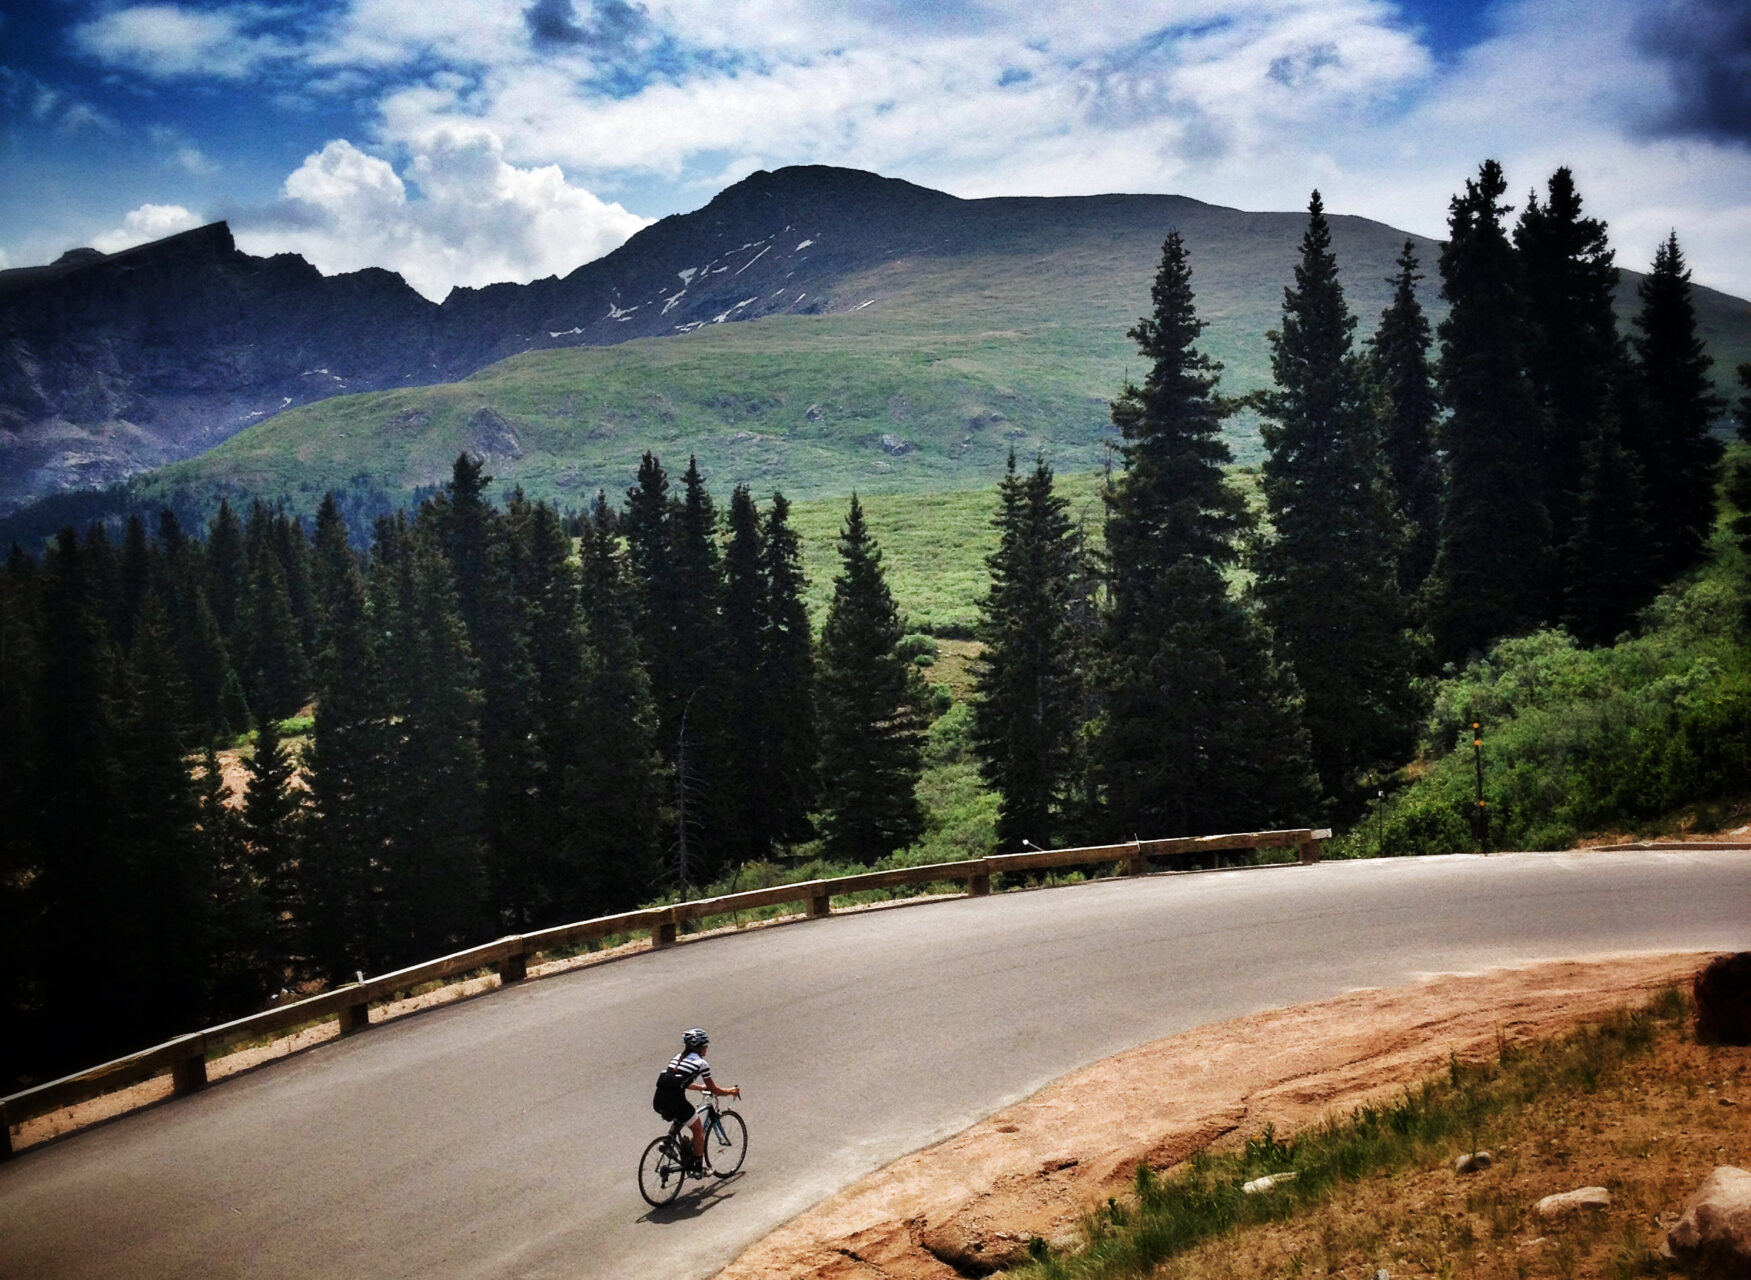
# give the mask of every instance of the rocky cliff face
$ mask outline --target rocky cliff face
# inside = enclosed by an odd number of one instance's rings
[[[113,255],[78,249],[50,266],[0,272],[0,512],[46,493],[102,485],[204,449],[285,408],[338,394],[452,380],[520,351],[680,334],[708,325],[783,313],[813,313],[837,306],[832,287],[848,273],[906,253],[945,249],[976,234],[966,202],[909,184],[849,170],[808,167],[752,175],[697,212],[663,219],[606,257],[561,278],[455,291],[437,306],[392,273],[376,269],[327,278],[295,254],[258,259],[238,251],[225,224],[219,223]]]
[[[263,260],[240,253],[223,223],[113,255],[77,250],[51,267],[0,273],[0,503],[11,505],[40,493],[107,483],[148,466],[198,452],[283,407],[346,391],[435,379],[433,344],[438,309],[389,271],[368,271],[328,279],[293,254]]]

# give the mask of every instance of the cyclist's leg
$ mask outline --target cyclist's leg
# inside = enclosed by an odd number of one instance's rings
[[[704,1139],[703,1121],[700,1114],[696,1113],[688,1123],[690,1142],[689,1150],[695,1160],[702,1160],[705,1148]]]

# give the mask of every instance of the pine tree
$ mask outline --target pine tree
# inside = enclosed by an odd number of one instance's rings
[[[1417,296],[1417,284],[1422,278],[1412,242],[1407,239],[1397,261],[1398,273],[1390,279],[1394,293],[1371,340],[1368,366],[1397,515],[1405,527],[1399,562],[1398,585],[1407,602],[1421,588],[1435,560],[1439,519],[1440,471],[1434,448],[1434,434],[1439,412],[1430,360],[1431,328]]]
[[[318,621],[318,631],[325,626],[348,574],[359,572],[359,562],[350,545],[349,533],[334,493],[326,493],[316,515],[311,577],[313,605]]]
[[[454,591],[483,700],[479,713],[479,746],[485,791],[485,832],[489,856],[489,878],[497,910],[507,927],[527,924],[530,904],[525,890],[545,855],[542,795],[548,780],[548,764],[542,757],[536,673],[530,658],[530,624],[515,587],[517,550],[502,518],[484,499],[489,481],[479,461],[464,454],[458,457],[442,498],[426,504],[421,519],[434,524],[453,575]]]
[[[37,770],[35,791],[18,815],[32,826],[42,856],[34,884],[44,937],[55,939],[57,962],[40,970],[42,1057],[27,1068],[40,1077],[103,1060],[137,1031],[136,992],[113,981],[117,959],[124,954],[130,967],[142,961],[129,941],[139,905],[123,853],[125,778],[120,762],[117,664],[77,534],[70,527],[61,531],[42,568],[38,682],[30,697],[32,737],[42,760],[54,761],[54,768]]]
[[[557,513],[546,503],[530,505],[519,497],[510,504],[508,516],[521,574],[518,586],[529,620],[530,656],[535,682],[539,757],[543,763],[537,818],[544,829],[538,843],[539,859],[520,884],[513,884],[506,896],[518,918],[530,923],[560,923],[561,902],[576,901],[587,872],[574,861],[575,846],[570,833],[597,818],[578,807],[574,779],[590,765],[585,729],[585,701],[590,662],[584,626],[578,567],[571,559],[571,542]]]
[[[270,545],[262,544],[252,564],[241,623],[236,631],[245,647],[240,651],[241,673],[248,702],[258,719],[291,717],[303,707],[310,693],[311,677],[298,622],[286,584],[281,563]]]
[[[1269,334],[1276,389],[1265,398],[1261,434],[1267,450],[1261,480],[1273,535],[1260,541],[1255,559],[1255,591],[1278,648],[1304,696],[1303,716],[1324,795],[1341,803],[1351,800],[1362,776],[1405,759],[1414,743],[1414,715],[1404,609],[1397,587],[1397,546],[1387,477],[1350,340],[1355,321],[1345,302],[1320,196],[1314,192],[1293,288],[1286,289],[1281,327]]]
[[[480,723],[483,701],[450,561],[426,527],[415,526],[406,552],[393,566],[400,624],[394,658],[405,665],[390,747],[391,770],[398,783],[387,804],[389,836],[384,852],[384,936],[377,962],[388,967],[436,955],[478,939],[490,918],[485,861],[486,810],[483,784],[486,775]]]
[[[923,813],[915,792],[922,766],[924,689],[916,668],[896,651],[905,629],[884,578],[879,547],[869,535],[858,499],[853,495],[838,545],[841,566],[820,641],[817,702],[821,755],[822,844],[827,854],[869,865],[916,840],[923,830]]]
[[[242,613],[249,574],[244,527],[226,500],[222,498],[217,512],[209,528],[206,546],[206,570],[203,586],[221,634],[227,644],[231,644]]]
[[[760,574],[765,591],[760,646],[760,740],[765,778],[760,823],[768,841],[789,847],[815,835],[810,817],[819,790],[814,644],[804,596],[806,585],[799,538],[789,523],[789,502],[775,491],[764,522]]]
[[[311,744],[305,759],[312,817],[310,836],[302,851],[298,892],[305,904],[303,948],[314,972],[334,980],[349,977],[369,961],[381,892],[376,852],[388,838],[387,801],[395,784],[389,752],[391,699],[389,674],[403,664],[379,658],[380,635],[394,620],[382,611],[395,608],[392,597],[373,603],[358,567],[350,565],[333,586],[325,629],[325,643],[316,663],[317,697]],[[378,546],[388,550],[394,545],[395,525],[379,526]],[[380,563],[373,571],[373,589],[385,575]]]
[[[698,817],[700,842],[696,854],[702,875],[708,878],[750,852],[748,845],[732,836],[737,799],[732,790],[730,761],[734,753],[729,724],[733,680],[726,666],[727,639],[723,614],[726,585],[718,538],[716,512],[695,459],[691,458],[683,479],[683,496],[675,516],[670,623],[680,665],[670,674],[679,680],[672,692],[683,711],[685,742],[681,741],[682,726],[677,724],[677,787],[688,787],[687,804]],[[680,767],[683,748],[686,754],[687,769]]]
[[[717,541],[715,510],[694,459],[690,461],[680,501],[669,498],[667,478],[657,457],[646,453],[628,498],[623,524],[628,546],[628,562],[639,592],[639,640],[658,714],[658,745],[672,773],[672,837],[679,857],[691,864],[684,880],[708,876],[734,853],[726,836],[734,801],[726,781],[728,755],[723,599],[725,588]]]
[[[1441,253],[1440,269],[1450,314],[1440,323],[1440,379],[1450,415],[1442,431],[1446,476],[1437,559],[1428,584],[1427,615],[1440,659],[1457,662],[1499,637],[1525,632],[1549,618],[1555,571],[1550,518],[1541,492],[1538,407],[1523,364],[1529,341],[1517,259],[1503,226],[1505,180],[1497,162],[1487,161],[1450,204],[1450,239]]]
[[[213,928],[207,956],[203,957],[210,989],[210,1018],[225,1019],[256,1011],[267,993],[278,988],[284,976],[262,883],[252,865],[245,839],[245,820],[231,805],[232,794],[212,746],[205,749],[195,783],[197,810],[195,843],[199,862],[208,871],[211,887]]]
[[[599,494],[580,542],[583,616],[589,661],[582,703],[583,766],[569,781],[576,809],[588,819],[569,835],[568,860],[579,868],[580,878],[566,902],[574,917],[629,908],[655,885],[659,862],[658,812],[663,764],[656,746],[657,716],[648,677],[638,651],[633,584],[617,547],[612,513],[604,496]]]
[[[1014,851],[1026,841],[1052,848],[1067,834],[1065,814],[1071,792],[1081,692],[1071,619],[1075,533],[1067,514],[1068,502],[1053,491],[1053,473],[1041,456],[1029,477],[1018,476],[1012,451],[999,490],[998,549],[985,559],[992,578],[988,594],[980,601],[977,633],[983,647],[973,669],[972,740],[984,780],[1000,796],[996,832],[999,847]]]
[[[1657,250],[1652,270],[1639,287],[1641,306],[1635,321],[1641,415],[1631,441],[1648,485],[1650,514],[1661,574],[1666,580],[1695,566],[1704,556],[1715,517],[1715,482],[1722,446],[1709,434],[1713,421],[1726,405],[1713,391],[1709,372],[1713,362],[1697,332],[1690,277],[1674,232]]]
[[[295,768],[274,716],[264,718],[256,733],[253,749],[245,764],[246,781],[240,822],[248,875],[262,920],[262,935],[257,944],[264,970],[276,986],[301,969],[308,958],[302,928],[308,909],[301,872],[300,823],[304,791],[293,783]]]
[[[774,839],[766,817],[768,795],[771,785],[768,734],[772,728],[765,714],[762,680],[763,625],[767,610],[767,586],[764,579],[762,535],[758,513],[747,486],[739,485],[733,491],[727,521],[729,536],[724,558],[725,584],[722,613],[724,641],[723,676],[730,724],[736,726],[737,749],[726,756],[724,826],[717,839],[727,862],[738,864],[769,857]]]
[[[1624,361],[1613,305],[1618,276],[1603,222],[1581,215],[1582,202],[1568,168],[1559,168],[1549,180],[1545,205],[1532,193],[1514,230],[1528,319],[1527,369],[1540,415],[1542,445],[1536,471],[1557,542],[1564,543],[1573,535],[1585,453],[1597,451],[1599,425],[1608,412]]]
[[[1215,394],[1220,367],[1194,346],[1203,326],[1196,316],[1184,244],[1176,232],[1168,236],[1152,290],[1153,311],[1129,332],[1151,365],[1142,387],[1127,383],[1111,410],[1122,435],[1124,470],[1106,497],[1110,604],[1097,678],[1104,709],[1096,755],[1111,831],[1128,835],[1191,835],[1283,825],[1306,817],[1317,795],[1294,683],[1270,656],[1268,634],[1228,591],[1223,571],[1237,562],[1236,540],[1246,524],[1243,500],[1222,475],[1230,456],[1219,430],[1231,407]]]
[[[212,1020],[210,961],[217,929],[214,889],[216,867],[205,859],[197,834],[198,800],[186,759],[190,745],[173,713],[180,676],[162,611],[153,603],[138,618],[133,653],[117,667],[115,762],[120,788],[115,800],[120,837],[110,854],[111,881],[104,891],[125,895],[115,906],[121,918],[107,945],[114,968],[109,983],[127,1002],[113,1029],[128,1043],[143,1047],[174,1029],[194,1029]]]

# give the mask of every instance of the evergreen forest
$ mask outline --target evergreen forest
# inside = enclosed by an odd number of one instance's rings
[[[926,684],[933,642],[910,633],[862,502],[845,503],[825,610],[812,617],[800,537],[787,499],[737,486],[721,509],[695,461],[677,475],[647,452],[623,496],[571,513],[494,487],[474,454],[413,509],[386,511],[331,494],[309,523],[265,503],[68,526],[40,550],[13,547],[0,575],[0,1086],[37,1081],[262,1007],[267,1000],[419,961],[490,938],[777,875],[886,864],[951,839],[967,857],[995,850],[1312,825],[1338,827],[1334,851],[1357,856],[1562,845],[1707,802],[1724,815],[1751,765],[1751,666],[1746,641],[1751,464],[1719,439],[1729,415],[1751,434],[1751,365],[1738,371],[1748,399],[1729,407],[1715,392],[1676,232],[1659,246],[1627,333],[1613,312],[1614,252],[1563,169],[1513,211],[1501,168],[1487,161],[1451,201],[1448,240],[1432,264],[1404,246],[1388,305],[1364,334],[1347,304],[1318,192],[1270,344],[1273,387],[1231,398],[1201,344],[1193,265],[1177,232],[1167,234],[1146,315],[1129,331],[1141,361],[1110,402],[1118,456],[1100,483],[1099,527],[1077,519],[1047,458],[1011,459],[987,507],[993,533],[963,696]],[[1259,415],[1265,452],[1253,494],[1240,487],[1221,428],[1242,410]],[[1418,299],[1424,276],[1438,280],[1447,316],[1432,326]]]

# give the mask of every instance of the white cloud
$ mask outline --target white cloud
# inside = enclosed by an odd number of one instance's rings
[[[1625,265],[1642,265],[1659,233],[1675,224],[1700,281],[1751,294],[1751,264],[1741,252],[1751,213],[1751,153],[1742,142],[1651,137],[1648,129],[1676,112],[1672,69],[1646,48],[1647,0],[1493,0],[1487,39],[1440,65],[1418,41],[1397,0],[1082,0],[1073,12],[1033,0],[862,0],[478,0],[463,7],[424,0],[350,0],[288,23],[284,0],[205,8],[124,2],[75,29],[76,46],[110,65],[161,77],[233,78],[270,70],[282,104],[355,101],[363,113],[356,138],[377,154],[333,143],[288,180],[283,229],[329,270],[377,263],[402,269],[426,291],[561,270],[618,242],[638,220],[589,193],[641,190],[659,213],[692,207],[753,168],[821,162],[876,170],[965,195],[1170,191],[1245,208],[1300,208],[1316,184],[1331,207],[1441,236],[1449,197],[1486,156],[1503,161],[1519,196],[1563,163],[1573,167],[1591,211],[1609,219]],[[192,139],[172,158],[194,173],[205,160]]]
[[[145,204],[127,213],[122,226],[103,233],[91,241],[92,246],[106,253],[113,253],[197,227],[203,221],[189,210],[178,205]]]
[[[152,4],[111,10],[72,29],[74,46],[103,62],[160,77],[216,78],[234,81],[249,76],[261,63],[291,57],[294,48],[283,40],[259,30],[262,23],[276,15],[260,6],[245,4],[219,10],[192,9],[168,4]]]
[[[477,286],[508,280],[523,282],[568,271],[617,247],[647,221],[570,184],[557,166],[519,167],[505,161],[503,144],[488,130],[475,126],[439,131],[415,154],[403,177],[387,162],[343,140],[332,141],[285,180],[282,204],[264,214],[233,219],[238,246],[250,253],[299,252],[327,274],[378,266],[400,272],[414,288],[437,301],[456,285]]]

